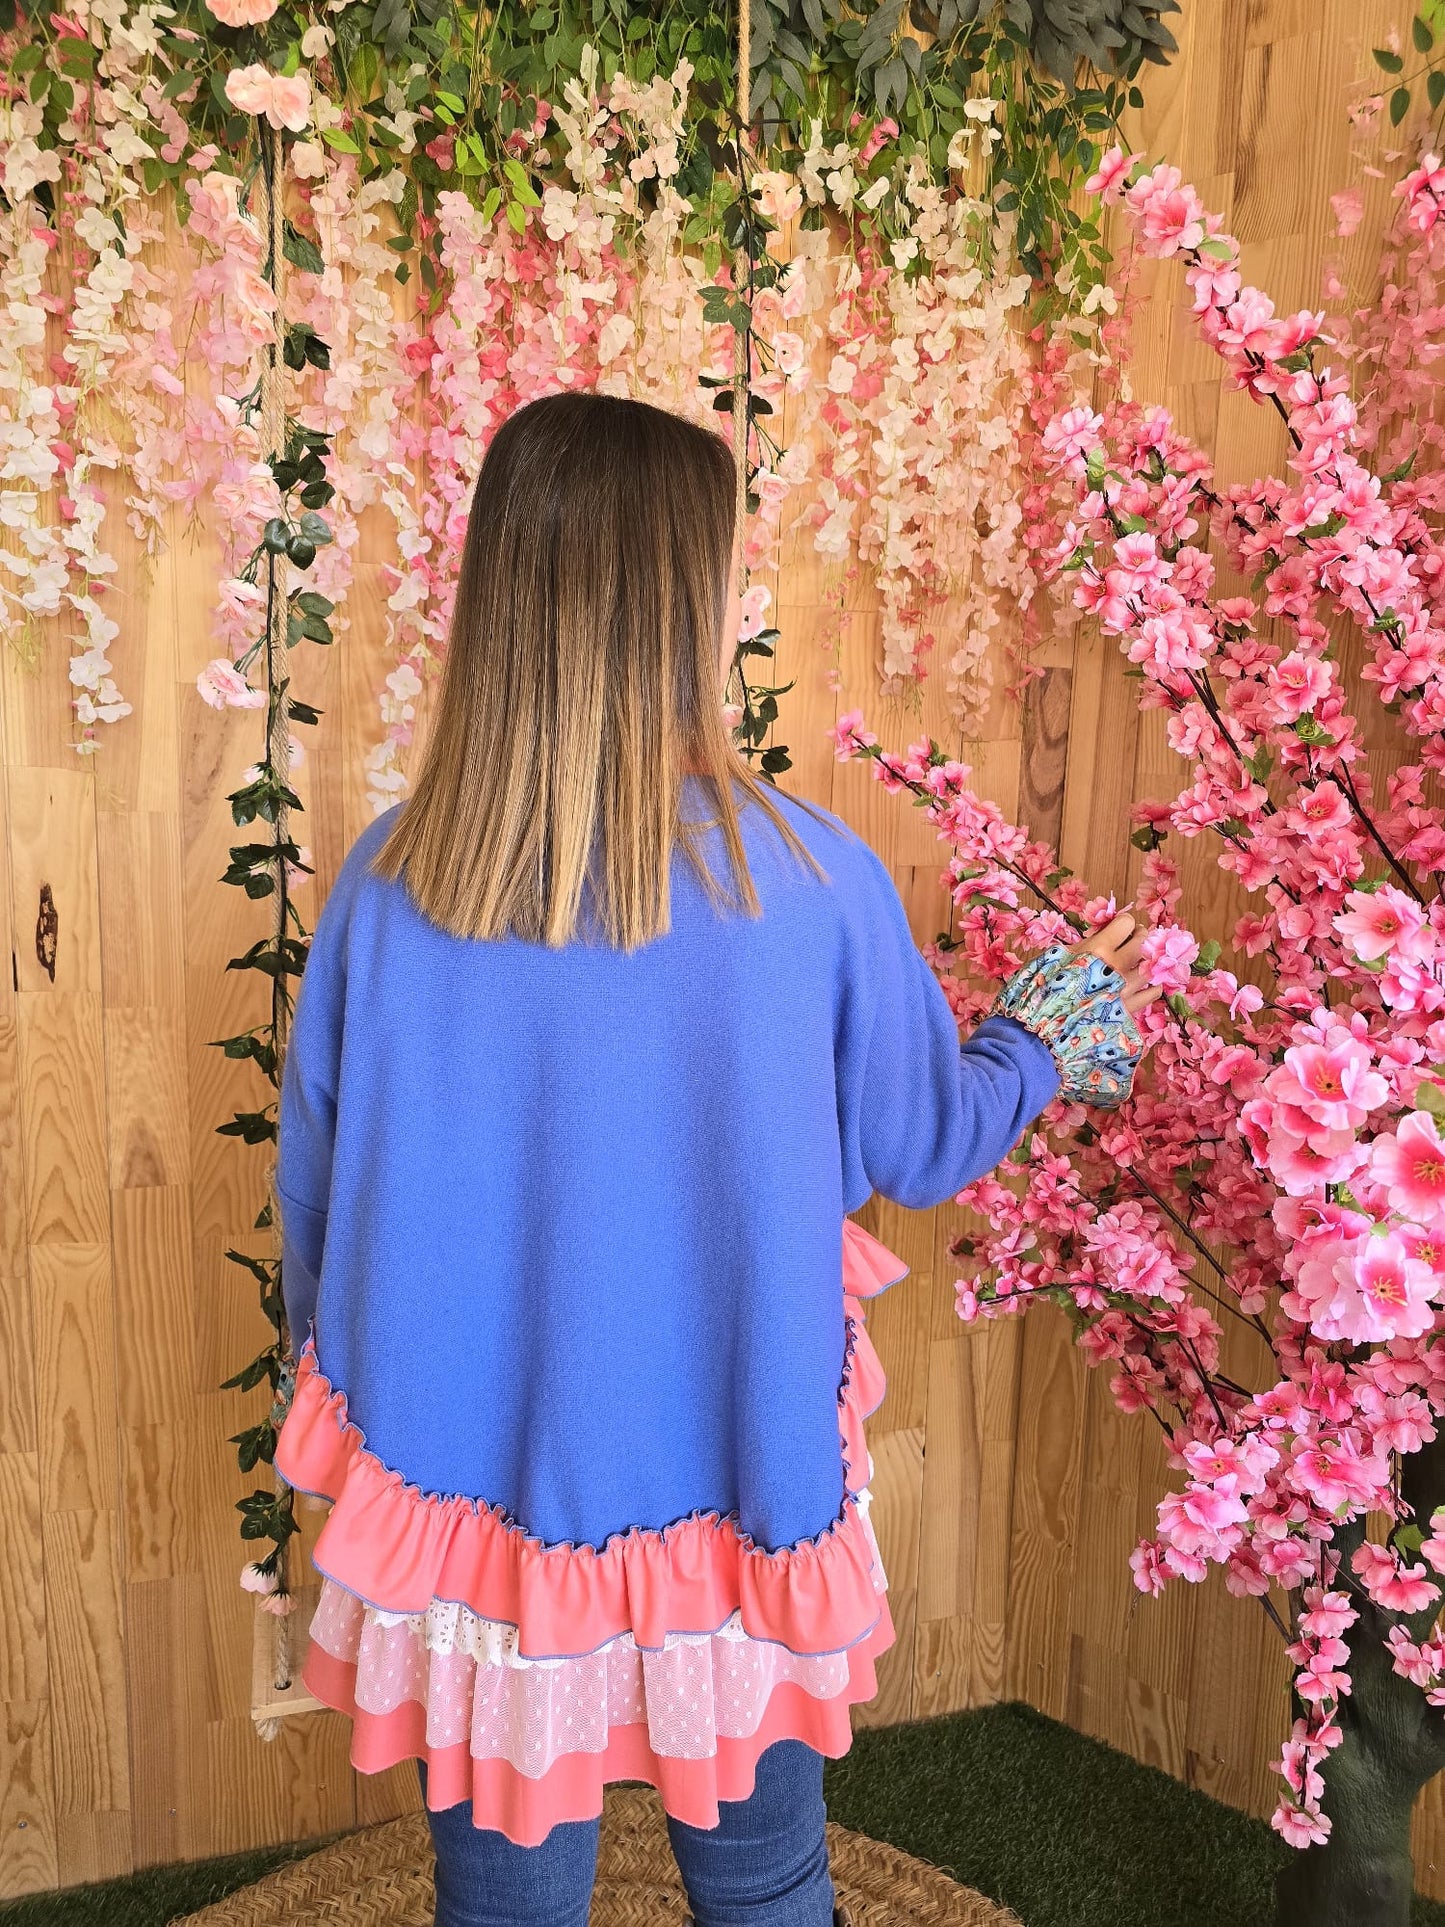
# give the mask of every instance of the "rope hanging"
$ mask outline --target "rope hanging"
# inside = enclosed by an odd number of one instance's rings
[[[264,132],[267,151],[265,170],[271,276],[276,302],[275,330],[263,379],[262,438],[267,460],[285,454],[286,395],[284,293],[284,210],[282,186],[283,150],[281,130],[267,126]],[[291,738],[288,701],[274,699],[275,683],[284,673],[288,624],[286,558],[268,552],[271,581],[267,651],[268,682],[271,696],[268,730],[268,755],[273,768],[289,786]],[[278,1078],[287,1040],[288,1021],[285,999],[277,997],[273,1017],[273,1040]],[[289,841],[289,809],[283,800],[278,806],[274,835],[279,846]],[[278,939],[285,940],[286,894],[277,882]]]
[[[260,413],[263,454],[268,461],[284,456],[286,433],[286,370],[285,365],[283,145],[280,128],[262,127],[267,234],[271,282],[275,297],[275,328],[263,372]],[[288,618],[286,557],[268,551],[268,628],[266,650],[268,705],[267,761],[283,785],[289,785],[291,773],[289,703],[277,690],[286,673]],[[279,1693],[290,1688],[292,1672],[291,1632],[289,1615],[272,1617],[273,1685]],[[278,1094],[288,1032],[288,1007],[281,976],[275,978],[272,997],[272,1038]],[[276,907],[276,938],[283,945],[287,935],[287,895],[284,876],[284,856],[278,854],[273,900]],[[276,1184],[276,1161],[273,1155],[267,1173],[274,1259],[281,1260],[281,1220]],[[289,810],[283,799],[278,805],[273,835],[278,852],[289,842]],[[263,1738],[275,1737],[280,1722],[268,1719],[257,1727]],[[290,1549],[280,1548],[282,1591],[288,1590],[285,1581]],[[279,1494],[283,1488],[280,1475],[273,1472]]]
[[[736,465],[735,526],[739,544],[738,587],[740,595],[747,588],[747,567],[742,551],[747,509],[750,360],[750,329],[736,330],[734,346],[734,375],[733,436]],[[739,0],[737,82],[739,177],[740,195],[749,192],[742,157],[750,115],[750,48],[751,26],[750,0]],[[735,271],[735,294],[739,286]]]

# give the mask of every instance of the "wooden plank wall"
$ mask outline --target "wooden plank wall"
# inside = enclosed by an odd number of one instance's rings
[[[64,652],[0,664],[0,840],[9,873],[0,901],[13,963],[0,1011],[0,1896],[382,1819],[415,1798],[406,1776],[354,1777],[342,1724],[328,1716],[289,1722],[273,1744],[258,1741],[249,1716],[250,1608],[239,1589],[233,1502],[246,1489],[225,1442],[254,1406],[215,1388],[257,1344],[259,1314],[223,1248],[249,1243],[262,1157],[214,1134],[244,1080],[208,1043],[255,1018],[254,989],[223,966],[259,929],[241,894],[218,885],[231,832],[224,795],[259,748],[255,716],[208,710],[195,693],[215,557],[206,533],[177,521],[153,570],[122,542],[117,674],[136,709],[89,766],[70,749]],[[872,1206],[867,1222],[914,1266],[910,1282],[877,1302],[869,1321],[891,1379],[888,1400],[871,1424],[880,1528],[900,1635],[868,1721],[895,1721],[1016,1695],[1233,1803],[1266,1812],[1273,1801],[1268,1764],[1287,1723],[1283,1667],[1257,1609],[1211,1584],[1150,1603],[1133,1594],[1126,1561],[1164,1481],[1160,1451],[1143,1423],[1119,1419],[1050,1313],[969,1333],[954,1318],[948,1243],[959,1217]],[[1368,48],[1410,13],[1398,0],[1187,0],[1181,60],[1151,80],[1132,143],[1178,163],[1244,239],[1246,271],[1287,307],[1315,302],[1331,240],[1327,196],[1350,179],[1345,98]],[[1100,889],[1129,890],[1128,803],[1180,781],[1155,719],[1138,720],[1118,656],[1081,628],[1050,636],[1023,712],[1001,698],[965,754],[983,791],[1046,836]],[[795,787],[835,807],[885,855],[923,938],[940,923],[937,845],[857,768],[838,769],[822,732],[839,708],[862,704],[885,742],[917,734],[918,713],[874,697],[876,618],[867,585],[851,585],[840,621],[837,577],[796,541],[785,554],[780,597]],[[360,758],[374,734],[387,537],[382,519],[364,521],[349,632],[334,649],[297,654],[299,691],[327,712],[299,777],[321,892],[368,817]],[[1176,274],[1144,283],[1133,373],[1138,394],[1166,402],[1234,479],[1280,457],[1275,425],[1221,384],[1179,309]],[[1206,929],[1233,912],[1201,851],[1189,867],[1187,906]],[[1434,1892],[1445,1800],[1432,1797],[1419,1827],[1421,1878]],[[1347,260],[1366,272],[1381,230],[1381,188]],[[59,918],[52,969],[36,942],[45,888]],[[930,695],[922,720],[946,738],[942,703]]]

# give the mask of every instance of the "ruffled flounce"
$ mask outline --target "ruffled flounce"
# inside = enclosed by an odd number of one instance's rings
[[[425,1494],[375,1457],[307,1345],[298,1364],[295,1398],[277,1444],[276,1466],[292,1486],[332,1501],[313,1556],[324,1581],[303,1676],[314,1696],[353,1719],[353,1764],[370,1773],[417,1755],[428,1761],[428,1799],[438,1808],[470,1797],[477,1822],[531,1845],[560,1820],[595,1816],[607,1781],[640,1778],[658,1787],[667,1811],[700,1827],[717,1823],[717,1801],[746,1798],[759,1754],[778,1737],[797,1737],[836,1758],[850,1743],[849,1707],[875,1694],[874,1660],[894,1639],[876,1542],[869,1521],[864,1420],[883,1398],[885,1377],[863,1323],[862,1302],[903,1277],[907,1268],[851,1220],[844,1220],[843,1271],[846,1353],[838,1406],[845,1489],[839,1515],[819,1536],[772,1552],[755,1545],[731,1517],[699,1512],[661,1529],[635,1528],[597,1548],[535,1540],[501,1510],[465,1497]]]
[[[877,1296],[907,1276],[909,1267],[878,1240],[850,1218],[843,1220],[843,1246],[842,1279],[845,1298],[866,1299]]]
[[[667,1813],[698,1828],[717,1825],[719,1801],[743,1801],[752,1791],[757,1759],[776,1739],[798,1738],[828,1757],[842,1757],[851,1743],[850,1707],[875,1697],[875,1660],[895,1639],[886,1599],[880,1596],[878,1620],[860,1643],[835,1659],[846,1675],[825,1697],[814,1693],[807,1669],[836,1662],[809,1660],[744,1639],[735,1665],[716,1657],[722,1638],[653,1653],[598,1654],[581,1663],[601,1669],[583,1725],[596,1746],[574,1743],[561,1753],[549,1750],[546,1694],[522,1696],[506,1691],[513,1681],[546,1680],[544,1668],[485,1670],[467,1656],[366,1653],[358,1636],[358,1662],[334,1656],[313,1638],[304,1674],[314,1696],[353,1719],[351,1761],[360,1772],[380,1772],[414,1756],[427,1760],[427,1804],[438,1810],[470,1800],[476,1823],[502,1832],[519,1845],[536,1845],[559,1822],[594,1818],[602,1809],[604,1786],[616,1780],[639,1780],[657,1787]],[[666,1751],[701,1730],[709,1715],[716,1729],[707,1750]],[[508,1751],[530,1749],[550,1759],[535,1776],[514,1765]],[[675,1652],[688,1655],[682,1668],[664,1667],[659,1678],[647,1669]],[[669,1687],[683,1696],[684,1704],[668,1709]],[[528,1736],[527,1699],[538,1724]],[[568,1717],[559,1710],[553,1734]]]

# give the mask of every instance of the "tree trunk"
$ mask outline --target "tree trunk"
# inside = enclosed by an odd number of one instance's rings
[[[1410,1847],[1411,1815],[1416,1794],[1443,1762],[1434,1748],[1424,1763],[1417,1763],[1417,1749],[1408,1745],[1380,1749],[1380,1728],[1397,1731],[1394,1709],[1373,1703],[1358,1709],[1364,1715],[1346,1728],[1343,1744],[1327,1761],[1324,1807],[1333,1825],[1326,1843],[1293,1854],[1277,1880],[1277,1927],[1409,1927],[1413,1886],[1413,1868]],[[1422,1705],[1424,1696],[1402,1680],[1398,1683]],[[1357,1673],[1355,1693],[1362,1691]]]
[[[1434,1615],[1430,1611],[1411,1620],[1379,1611],[1356,1592],[1351,1597],[1361,1616],[1348,1635],[1352,1693],[1341,1701],[1338,1716],[1344,1743],[1325,1761],[1323,1807],[1332,1824],[1326,1843],[1292,1854],[1276,1883],[1277,1927],[1409,1927],[1413,1889],[1411,1818],[1416,1795],[1445,1765],[1445,1718],[1412,1683],[1396,1674],[1384,1640],[1392,1624],[1404,1624],[1416,1641],[1425,1638]],[[1445,1498],[1445,1439],[1445,1435],[1405,1461],[1405,1494],[1422,1524]],[[1335,1543],[1345,1563],[1364,1536],[1362,1522],[1340,1530]]]

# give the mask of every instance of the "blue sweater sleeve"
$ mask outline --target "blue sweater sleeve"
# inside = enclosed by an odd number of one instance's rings
[[[913,940],[901,900],[885,868],[870,850],[865,853],[872,902],[860,962],[867,980],[850,999],[856,1013],[841,1055],[839,1089],[848,1209],[855,1209],[869,1189],[911,1208],[934,1207],[992,1169],[1057,1093],[1061,1079],[1052,1053],[1034,1034],[1008,1017],[987,1017],[961,1046],[957,1024],[943,989]]]
[[[344,955],[347,892],[338,879],[318,918],[298,995],[282,1073],[276,1182],[282,1230],[282,1291],[293,1347],[298,1351],[306,1339],[315,1314],[323,1254],[335,1132],[345,978]]]

